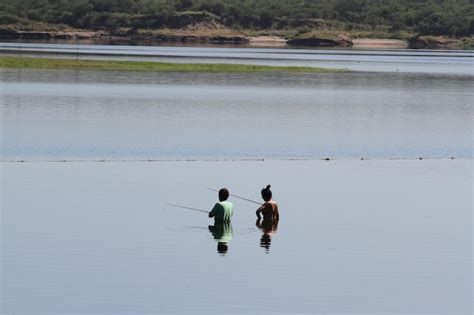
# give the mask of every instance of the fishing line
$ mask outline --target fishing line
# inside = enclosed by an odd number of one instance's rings
[[[195,211],[202,212],[207,214],[210,212],[205,210],[184,206],[179,205],[175,204],[166,203],[166,205],[178,208],[186,209]]]
[[[250,202],[260,205],[263,203],[259,202],[246,198],[233,194],[229,194],[229,195],[234,197],[240,199]],[[212,188],[211,188],[207,187],[207,189],[217,192],[220,191]]]

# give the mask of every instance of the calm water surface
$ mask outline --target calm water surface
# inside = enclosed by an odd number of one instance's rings
[[[357,58],[367,58],[362,72],[338,74],[209,74],[126,72],[122,71],[0,70],[1,157],[0,268],[0,313],[12,314],[51,313],[164,313],[213,314],[236,313],[368,313],[372,314],[417,313],[472,314],[472,240],[473,82],[471,58],[458,52],[378,52],[376,57],[354,51],[325,52],[273,50],[268,58],[259,50],[216,50],[161,48],[160,52],[183,55],[179,62],[193,60],[199,52],[209,61],[250,60],[244,55],[258,54],[257,63],[314,65],[347,62],[357,65]],[[208,210],[217,198],[208,188],[228,187],[232,192],[258,201],[260,188],[272,183],[275,198],[280,204],[281,219],[276,231],[263,231],[255,225],[255,205],[233,198],[236,212],[231,226],[220,229],[208,228],[212,222],[202,213],[165,206],[172,203]],[[150,48],[126,48],[132,57],[114,51],[121,58],[148,58],[142,54]],[[228,253],[217,253],[217,240],[224,238],[228,241]],[[435,158],[440,160],[388,160],[384,158]],[[191,160],[198,161],[136,162],[140,160]],[[337,160],[318,161],[329,156]]]
[[[472,161],[309,161],[219,162],[3,163],[2,240],[3,293],[1,302],[5,313],[196,313],[202,314],[249,313],[369,313],[373,314],[420,313],[470,314],[472,297]],[[258,200],[259,189],[272,182],[274,195],[280,206],[281,220],[267,247],[261,247],[262,231],[255,226],[255,205],[233,198],[235,213],[226,256],[217,252],[217,244],[208,227],[211,222],[204,213],[168,207],[168,202],[210,210],[217,195],[205,188],[227,186],[234,193]]]
[[[473,76],[442,76],[387,73],[308,74],[207,74],[92,71],[1,70],[2,160],[111,159],[211,159],[256,158],[389,157],[472,158]]]

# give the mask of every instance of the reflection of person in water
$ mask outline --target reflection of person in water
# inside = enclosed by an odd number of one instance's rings
[[[264,218],[262,222],[261,218],[257,218],[256,225],[263,233],[260,240],[260,246],[265,249],[268,254],[270,248],[272,235],[277,232],[279,219],[274,219],[268,218]]]
[[[262,230],[263,234],[260,240],[260,246],[266,249],[266,251],[268,254],[271,243],[271,238],[272,234],[276,232],[278,227],[279,217],[278,205],[272,198],[272,193],[270,189],[271,185],[268,185],[261,191],[262,199],[266,202],[256,210],[257,219],[256,224],[257,227]],[[261,215],[263,215],[263,222],[261,219]]]
[[[228,249],[228,243],[232,240],[233,236],[233,230],[230,221],[226,222],[215,222],[213,226],[209,224],[209,230],[217,242],[217,249],[218,253],[224,254],[227,253]]]

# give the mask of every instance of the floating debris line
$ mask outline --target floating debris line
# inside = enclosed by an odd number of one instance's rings
[[[457,159],[466,160],[473,159],[472,157],[458,158],[453,156],[449,157],[377,157],[369,158],[371,157],[351,158],[332,158],[328,157],[320,158],[269,158],[271,159],[260,158],[224,159],[76,159],[39,160],[26,160],[22,159],[14,160],[0,160],[0,163],[106,163],[121,162],[119,163],[128,162],[166,162],[253,162],[276,161],[353,161],[357,160],[366,161],[389,160],[453,160]]]
[[[239,161],[264,161],[264,158],[257,158],[253,159],[76,159],[69,159],[47,160],[26,160],[22,159],[18,160],[1,160],[0,162],[7,163],[88,163],[92,162],[97,163],[120,162],[216,162]]]

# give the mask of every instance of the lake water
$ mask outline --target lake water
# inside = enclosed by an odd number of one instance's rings
[[[373,314],[418,313],[470,314],[472,309],[472,161],[444,160],[440,161],[267,161],[210,162],[2,163],[2,310],[7,314],[54,313],[172,313],[207,314],[238,313],[254,314],[271,313],[369,313]],[[281,217],[276,233],[272,233],[269,249],[261,246],[263,232],[255,226],[255,205],[231,197],[235,211],[227,254],[218,254],[216,241],[207,226],[213,223],[203,213],[165,206],[166,202],[210,210],[217,194],[205,188],[226,186],[235,194],[258,200],[260,189],[268,183],[272,183],[275,200],[279,201]]]
[[[312,58],[322,58],[321,64],[333,63],[335,58],[361,55],[369,61],[364,72],[329,74],[212,74],[0,69],[1,158],[0,267],[0,314],[60,313],[156,313],[203,314],[322,313],[409,314],[419,313],[472,314],[472,260],[473,74],[470,52],[447,52],[379,51],[374,57],[356,50],[302,52]],[[258,201],[260,189],[270,182],[282,216],[276,231],[263,231],[255,225],[255,204],[230,197],[236,208],[232,226],[214,227],[205,213],[166,206],[171,203],[207,210],[213,206],[217,194],[207,188],[228,187],[232,193]],[[213,50],[209,48],[179,48],[180,60],[195,60],[196,51],[207,54],[205,60],[230,62],[230,56],[212,59],[209,54],[261,54],[258,63],[287,64],[288,60],[273,60],[272,54],[294,54],[302,51],[273,50],[267,59],[260,50]],[[218,253],[216,241],[222,237],[228,241],[228,253]],[[178,48],[123,48],[133,51],[160,49],[164,51]],[[127,53],[124,59],[150,58]],[[304,64],[314,65],[314,61],[300,60]]]
[[[0,43],[0,53],[17,55],[34,56],[40,55],[59,58],[68,57],[94,59],[139,60],[191,63],[232,63],[283,66],[304,66],[346,69],[358,71],[384,72],[421,73],[433,74],[473,75],[474,51],[412,50],[399,49],[379,50],[355,49],[298,49],[242,48],[198,47],[135,46],[111,45],[81,45],[59,44],[19,43]]]
[[[473,76],[442,76],[384,73],[310,74],[212,74],[74,71],[1,70],[2,160],[115,159],[181,159],[304,158],[317,159],[326,157],[343,158],[449,158],[472,158]]]

